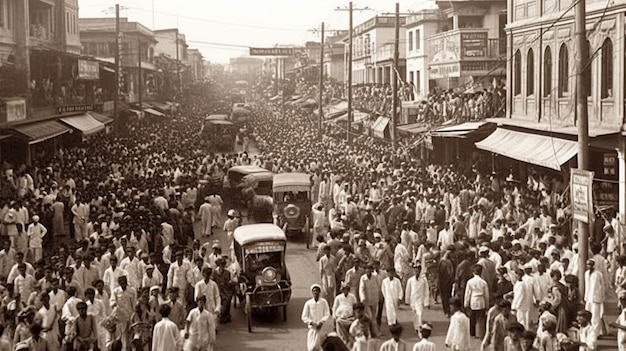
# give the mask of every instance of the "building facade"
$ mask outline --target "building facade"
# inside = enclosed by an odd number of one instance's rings
[[[392,82],[393,66],[393,50],[395,35],[395,16],[376,16],[357,26],[353,30],[352,71],[352,85],[367,84],[389,84]],[[404,47],[406,28],[402,27],[406,24],[406,16],[400,17],[400,32],[399,65],[398,70],[399,78],[403,80],[406,61],[406,51]],[[349,36],[344,39],[344,51],[345,63],[348,59],[349,41]],[[345,64],[346,73],[349,65]]]
[[[406,40],[405,44],[406,52],[406,82],[412,85],[414,94],[414,100],[426,95],[430,92],[429,77],[429,50],[428,39],[439,31],[440,19],[440,12],[437,10],[423,10],[408,16],[406,26]]]
[[[505,0],[479,1],[459,0],[455,1],[437,1],[441,14],[440,32],[433,35],[429,38],[429,79],[434,81],[435,86],[446,89],[459,88],[466,88],[470,85],[479,85],[483,87],[490,85],[494,78],[504,79],[505,75],[506,45],[506,35],[504,29],[507,22],[507,4]]]
[[[157,43],[153,33],[149,28],[137,22],[130,22],[125,18],[120,18],[121,45],[120,49],[121,90],[128,102],[136,102],[140,100],[148,100],[154,98],[157,88],[157,70],[154,62],[155,48]],[[115,18],[80,18],[80,36],[84,54],[94,57],[104,62],[114,62],[116,50],[115,45],[115,35],[116,29]],[[106,74],[105,79],[114,79],[114,74]]]
[[[196,81],[204,79],[204,63],[203,56],[198,49],[188,49],[188,64],[191,76],[193,81]]]
[[[349,33],[346,31],[339,31],[330,36],[325,38],[324,59],[324,72],[325,76],[339,82],[345,81],[344,43],[343,38]]]
[[[626,208],[626,164],[624,160],[624,119],[626,95],[625,73],[626,69],[624,32],[626,28],[626,0],[616,0],[609,3],[598,0],[586,0],[586,48],[577,47],[574,36],[574,0],[514,0],[509,3],[507,32],[509,61],[507,65],[507,118],[493,119],[509,134],[511,129],[526,133],[526,138],[547,138],[559,157],[555,170],[560,170],[564,177],[569,177],[569,170],[578,166],[576,161],[577,147],[576,79],[575,60],[582,55],[585,68],[583,75],[589,117],[590,153],[590,167],[595,173],[593,201],[596,206],[619,210],[622,225]]]

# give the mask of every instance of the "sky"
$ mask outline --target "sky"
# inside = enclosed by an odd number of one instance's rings
[[[227,63],[230,57],[248,56],[248,47],[272,47],[276,45],[303,45],[307,41],[320,41],[319,29],[324,21],[327,37],[334,30],[348,30],[349,20],[348,11],[337,11],[336,9],[348,9],[349,1],[335,0],[136,0],[79,0],[79,14],[80,18],[115,17],[114,5],[118,2],[121,7],[120,16],[140,23],[151,29],[179,28],[180,32],[185,35],[189,48],[198,48],[208,62]],[[395,9],[395,0],[357,0],[353,2],[353,9],[367,9],[354,12],[353,22],[355,26],[377,15],[391,14]],[[433,6],[434,2],[430,0],[399,0],[401,14]]]

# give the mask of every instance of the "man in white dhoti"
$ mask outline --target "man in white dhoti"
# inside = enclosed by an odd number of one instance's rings
[[[198,215],[201,221],[201,231],[202,235],[206,236],[210,236],[212,233],[213,218],[213,214],[212,205],[209,203],[210,199],[207,195],[204,200],[205,202],[200,206],[199,210]]]
[[[323,324],[330,318],[330,310],[327,302],[324,298],[320,298],[321,288],[318,284],[313,284],[311,287],[312,298],[305,302],[301,317],[302,321],[308,326],[307,345],[307,351],[317,351],[319,334]]]
[[[223,224],[221,210],[222,212],[222,207],[224,203],[220,195],[216,194],[213,194],[207,197],[210,199],[208,200],[211,206],[212,216],[212,226],[214,227],[221,228]]]
[[[381,288],[384,299],[385,309],[387,320],[388,325],[391,326],[397,324],[397,314],[399,301],[403,298],[403,290],[402,285],[399,278],[397,278],[395,269],[390,267],[387,271],[389,275],[382,282],[382,286]]]
[[[605,297],[605,278],[601,272],[595,269],[595,262],[592,258],[587,261],[587,270],[585,273],[585,288],[586,286],[584,297],[585,305],[585,309],[590,312],[592,316],[591,320],[591,324],[596,336],[604,335],[603,328],[604,303]]]
[[[152,341],[152,351],[174,351],[179,350],[182,344],[182,341],[179,330],[177,325],[169,319],[171,309],[168,304],[162,304],[159,311],[162,318],[154,327]]]
[[[425,276],[421,276],[421,266],[415,266],[415,275],[410,278],[407,283],[405,294],[406,303],[413,309],[415,315],[414,318],[414,330],[419,331],[419,329],[422,325],[422,321],[423,307],[430,307],[430,294],[428,282]]]

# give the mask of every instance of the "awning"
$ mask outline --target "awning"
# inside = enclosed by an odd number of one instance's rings
[[[530,134],[499,128],[496,131],[480,142],[475,143],[477,148],[488,151],[521,161],[561,171],[561,165],[567,162],[577,154],[577,143],[574,141],[534,134]]]
[[[138,110],[132,109],[128,109],[129,112],[136,115],[136,116],[140,118],[143,117],[143,112]]]
[[[362,122],[369,117],[369,113],[363,112],[357,110],[353,110],[353,123],[360,123]],[[347,123],[348,119],[348,114],[346,111],[346,113],[338,117],[328,120],[324,121],[327,123],[334,123],[343,122]]]
[[[95,133],[105,128],[104,124],[95,119],[88,114],[83,114],[81,115],[72,116],[64,117],[60,118],[60,121],[81,132],[85,135],[90,135]]]
[[[158,111],[151,108],[147,108],[142,110],[144,111],[144,112],[155,116],[162,117],[166,116],[166,115]]]
[[[11,127],[11,129],[27,138],[29,144],[35,144],[61,135],[70,131],[70,128],[54,120],[51,120]]]
[[[385,138],[385,130],[387,127],[389,123],[390,119],[387,117],[379,116],[377,120],[374,123],[372,127],[375,136],[381,138]]]
[[[477,131],[488,132],[490,123],[488,122],[483,121],[479,122],[469,122],[463,123],[456,125],[448,126],[436,129],[432,132],[432,136],[439,137],[446,137],[465,138],[470,134]]]
[[[171,110],[172,106],[165,103],[162,103],[153,101],[149,103],[154,106],[157,109],[162,111],[160,112],[165,112]]]
[[[423,123],[414,123],[412,124],[400,125],[396,128],[400,131],[412,134],[420,134],[427,131],[428,127]]]
[[[88,112],[89,115],[101,123],[105,125],[113,122],[115,120],[114,119],[102,114],[90,111],[91,112]]]

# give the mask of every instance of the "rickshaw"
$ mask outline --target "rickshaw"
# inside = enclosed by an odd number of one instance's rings
[[[308,248],[310,244],[310,215],[312,203],[311,202],[311,184],[310,175],[303,173],[283,173],[274,175],[273,181],[274,217],[276,225],[282,228],[285,233],[296,231],[304,234]]]
[[[227,115],[211,115],[205,118],[201,131],[202,135],[206,140],[211,151],[232,151],[234,148],[237,129],[233,123],[234,122],[229,121]]]
[[[291,282],[289,273],[286,266],[286,236],[280,228],[272,224],[251,224],[236,228],[234,232],[234,249],[237,262],[241,268],[240,283],[241,292],[245,296],[243,309],[247,316],[248,331],[252,333],[252,315],[253,311],[282,308],[283,320],[287,321],[287,308],[291,295]]]

